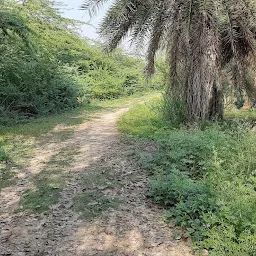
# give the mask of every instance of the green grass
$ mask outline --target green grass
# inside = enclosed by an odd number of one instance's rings
[[[254,109],[250,110],[246,110],[240,109],[242,110],[230,111],[225,114],[226,118],[237,118],[244,119],[252,121],[256,121],[256,110]]]
[[[6,163],[2,163],[1,165],[0,163],[0,190],[13,184],[14,180],[14,172],[12,170],[10,165]]]
[[[1,189],[9,186],[12,185],[14,176],[14,174],[12,170],[12,165],[10,161],[9,163],[9,157],[5,150],[2,149],[1,146],[3,146],[3,143],[0,143],[0,191]]]
[[[39,213],[48,211],[51,205],[58,203],[61,191],[65,186],[66,181],[70,176],[66,173],[66,169],[71,165],[76,152],[76,148],[68,146],[68,147],[62,149],[50,158],[47,164],[46,170],[42,170],[39,174],[33,177],[33,187],[25,192],[22,197],[19,211],[39,212]]]
[[[65,185],[65,177],[62,170],[58,170],[54,169],[55,170],[44,170],[38,175],[34,178],[34,187],[26,191],[23,195],[21,202],[20,211],[36,212],[40,213],[49,210],[49,207],[57,203],[59,199],[60,194]]]
[[[256,135],[250,131],[255,117],[255,112],[227,113],[225,122],[217,123],[210,123],[177,128],[173,127],[171,122],[166,121],[158,110],[156,98],[146,104],[142,104],[135,106],[119,120],[119,129],[131,139],[140,139],[145,140],[153,144],[157,150],[150,152],[140,152],[139,159],[153,176],[153,182],[149,186],[149,194],[155,202],[166,206],[166,220],[174,221],[176,225],[184,227],[184,236],[190,235],[193,239],[195,248],[210,250],[210,255],[219,256],[252,256],[256,255],[256,173]]]
[[[75,148],[69,146],[69,147],[63,149],[51,157],[46,166],[47,170],[42,170],[39,174],[33,177],[33,188],[29,189],[22,195],[22,199],[20,203],[20,207],[19,211],[23,211],[36,212],[40,213],[48,211],[51,205],[58,203],[61,191],[62,191],[69,176],[66,172],[66,168],[68,168],[72,163],[76,150]]]
[[[85,121],[91,119],[91,114],[102,109],[101,104],[92,104],[90,105],[86,105],[82,107],[78,107],[78,108],[68,112],[67,111],[62,114],[48,116],[35,119],[26,120],[26,123],[22,124],[18,124],[9,126],[0,126],[0,135],[8,136],[15,136],[13,135],[20,136],[39,137],[51,131],[57,125],[61,124],[67,126],[72,126],[80,124]]]
[[[102,213],[110,209],[114,209],[118,207],[120,200],[118,197],[105,194],[104,195],[104,191],[118,188],[119,186],[111,169],[104,167],[97,167],[91,170],[81,178],[81,184],[83,187],[83,192],[77,195],[75,199],[74,208],[77,212],[79,212],[82,218],[90,219],[98,216]]]
[[[170,125],[170,122],[163,119],[158,110],[158,106],[160,97],[160,95],[154,96],[148,101],[136,105],[129,111],[123,116],[118,121],[119,130],[123,133],[127,135],[137,136],[143,138],[148,138],[148,137],[161,132],[163,130],[169,129]]]

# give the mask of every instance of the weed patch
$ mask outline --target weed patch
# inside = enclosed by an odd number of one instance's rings
[[[156,100],[146,105],[137,105],[119,120],[120,131],[135,139],[139,137],[153,143],[158,150],[151,153],[139,153],[140,160],[153,176],[153,181],[149,186],[149,194],[156,202],[166,206],[166,220],[174,221],[178,225],[184,228],[184,235],[192,236],[195,247],[209,250],[211,255],[250,255],[256,255],[256,214],[256,180],[255,176],[256,164],[256,136],[250,131],[254,124],[254,115],[250,113],[251,118],[247,116],[232,116],[230,113],[225,121],[218,123],[208,123],[186,127],[178,127],[165,120],[163,115],[151,109],[150,105],[156,104]]]
[[[12,171],[12,165],[9,161],[9,157],[5,150],[1,147],[5,144],[1,143],[0,144],[0,190],[5,187],[10,186],[13,182],[14,175]]]
[[[14,179],[14,173],[12,171],[11,166],[7,165],[9,164],[4,163],[0,163],[0,190],[11,185],[12,183],[13,185]]]

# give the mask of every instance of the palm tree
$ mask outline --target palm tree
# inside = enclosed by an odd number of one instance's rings
[[[101,25],[99,32],[106,42],[106,48],[111,51],[115,49],[126,35],[130,35],[134,43],[138,45],[148,45],[146,70],[149,75],[153,74],[157,50],[166,50],[166,59],[169,66],[170,84],[168,94],[183,101],[188,119],[192,121],[223,118],[222,69],[230,70],[233,83],[238,91],[245,89],[252,98],[255,94],[254,77],[255,70],[256,42],[256,0],[114,0]],[[96,14],[98,8],[106,4],[109,0],[86,0],[81,8],[89,10],[92,15]]]

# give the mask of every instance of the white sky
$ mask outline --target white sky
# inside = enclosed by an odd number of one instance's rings
[[[96,16],[91,19],[89,14],[88,11],[82,10],[80,10],[81,5],[82,5],[84,0],[58,0],[58,2],[60,2],[66,5],[65,10],[63,10],[63,16],[69,18],[78,20],[86,22],[88,22],[92,25],[84,25],[82,28],[81,34],[86,37],[92,39],[99,41],[100,41],[100,38],[96,31],[102,19],[106,13],[107,10],[110,6],[113,1],[114,0],[109,0],[105,5],[104,3],[104,7],[99,10]],[[127,51],[131,53],[136,53],[136,49],[130,44],[130,38],[128,37],[121,43],[120,47]]]
[[[96,29],[104,16],[108,7],[109,7],[111,2],[110,0],[108,4],[98,12],[97,16],[92,19],[90,17],[87,11],[83,10],[79,10],[83,2],[83,0],[60,0],[57,2],[61,2],[63,3],[67,6],[67,10],[63,10],[63,16],[69,18],[78,20],[86,22],[88,22],[93,25],[92,26],[88,25],[83,26],[82,29],[82,35],[92,39],[99,39],[99,38],[96,32]]]

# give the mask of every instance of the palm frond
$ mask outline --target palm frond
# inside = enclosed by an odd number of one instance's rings
[[[145,2],[141,0],[126,0],[124,1],[120,0],[116,0],[109,10],[100,27],[99,34],[105,39],[106,43],[106,48],[110,51],[116,48],[121,41],[128,33],[128,32],[132,30],[138,19],[138,13],[144,12],[148,6],[147,0]]]
[[[96,15],[98,10],[104,6],[104,4],[105,4],[110,0],[85,0],[83,4],[81,5],[81,9],[83,10],[87,10],[89,13],[91,17]]]

